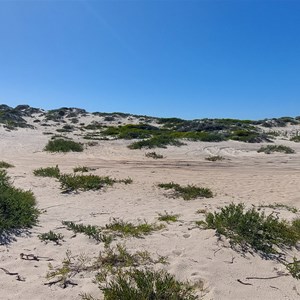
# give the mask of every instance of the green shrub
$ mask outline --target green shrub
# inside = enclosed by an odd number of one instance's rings
[[[297,260],[294,256],[293,261],[294,262],[286,264],[287,269],[290,273],[292,276],[293,277],[299,280],[300,278],[300,261],[298,260]]]
[[[136,225],[132,223],[121,220],[114,219],[113,223],[107,224],[103,227],[107,230],[112,231],[118,233],[121,237],[128,236],[140,237],[143,235],[147,235],[154,231],[162,230],[165,226],[162,224],[156,225],[158,224],[150,224],[146,222]]]
[[[69,151],[77,152],[81,152],[83,151],[83,147],[81,144],[71,140],[68,140],[59,138],[59,139],[50,140],[45,147],[44,151],[55,152],[71,152]]]
[[[300,233],[299,228],[297,228],[298,221],[293,221],[296,223],[290,224],[285,221],[281,221],[272,214],[267,216],[262,212],[261,214],[253,208],[246,211],[243,204],[230,204],[230,205],[223,207],[219,213],[208,213],[206,216],[206,222],[205,226],[208,228],[215,229],[217,233],[226,236],[230,241],[232,245],[239,244],[243,250],[247,250],[251,248],[266,254],[276,254],[277,252],[276,246],[280,248],[295,246],[300,238]]]
[[[108,185],[112,186],[115,182],[115,180],[110,178],[111,177],[102,177],[95,175],[90,175],[92,174],[86,175],[68,174],[64,174],[59,177],[59,181],[61,185],[61,189],[65,192],[77,191],[80,190],[84,191],[91,190],[98,190]]]
[[[7,231],[14,229],[19,229],[31,227],[36,224],[39,212],[35,207],[36,201],[34,196],[31,191],[24,191],[20,189],[16,188],[12,186],[5,170],[0,170],[0,235]]]
[[[298,142],[300,142],[300,135],[298,135],[293,137],[289,140],[291,141]]]
[[[165,148],[169,145],[175,146],[179,146],[177,147],[184,145],[184,143],[183,143],[177,139],[174,138],[169,135],[161,134],[163,135],[155,136],[149,139],[136,142],[133,143],[128,146],[130,149],[134,149],[149,148],[147,149],[156,148]]]
[[[59,178],[60,175],[60,171],[57,165],[54,167],[50,167],[35,169],[33,172],[34,175],[37,176],[46,177],[50,177]]]
[[[267,154],[270,154],[274,152],[279,152],[289,154],[294,154],[295,152],[296,151],[287,146],[281,145],[266,145],[268,146],[263,146],[257,151],[258,153],[263,152]]]
[[[213,194],[211,190],[207,188],[203,188],[192,185],[188,185],[184,187],[172,182],[170,183],[164,183],[158,184],[159,187],[167,190],[171,189],[175,191],[174,192],[171,196],[177,197],[181,197],[185,200],[189,200],[197,198],[209,198],[213,197]]]
[[[0,168],[8,168],[15,167],[13,165],[8,163],[4,161],[0,161]]]
[[[103,292],[105,300],[114,300],[118,299],[127,300],[165,299],[172,300],[194,300],[198,299],[194,292],[195,288],[188,283],[177,281],[174,276],[164,271],[141,270],[133,269],[132,270],[120,271],[111,282],[108,283],[104,286],[100,286],[100,288]]]
[[[79,166],[74,168],[73,169],[73,170],[76,174],[76,172],[80,172],[84,173],[85,172],[89,172],[90,170],[91,169],[85,166]]]
[[[162,159],[163,157],[163,155],[159,154],[158,154],[155,152],[148,152],[144,154],[146,155],[145,156],[149,158],[158,159]]]
[[[159,213],[159,215],[158,220],[161,221],[167,222],[168,223],[173,222],[177,222],[180,215],[178,214],[170,214],[165,211],[164,215]]]
[[[220,156],[212,156],[205,158],[206,160],[211,161],[221,161],[225,159],[224,157]]]
[[[46,242],[51,241],[57,244],[60,244],[60,241],[63,240],[63,235],[62,235],[58,233],[58,234],[50,230],[49,232],[45,233],[43,233],[39,235],[38,236],[40,240]]]
[[[75,224],[74,222],[68,221],[62,221],[62,224],[67,227],[67,229],[72,231],[75,233],[82,233],[95,240],[99,242],[103,242],[106,244],[104,245],[109,245],[112,241],[113,240],[113,236],[108,234],[102,233],[102,229],[100,227],[92,225]]]
[[[124,183],[125,185],[130,184],[134,183],[133,182],[133,179],[129,177],[128,178],[117,180],[115,181],[119,183]]]

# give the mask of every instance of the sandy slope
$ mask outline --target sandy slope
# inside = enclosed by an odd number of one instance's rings
[[[94,273],[84,273],[73,280],[79,285],[63,289],[56,285],[50,287],[44,285],[50,257],[54,266],[61,264],[68,249],[75,256],[84,253],[89,256],[96,256],[104,247],[80,234],[74,237],[71,232],[62,227],[61,220],[68,220],[87,224],[104,225],[114,218],[135,222],[139,219],[151,222],[157,221],[158,213],[171,212],[180,214],[180,222],[167,225],[166,229],[154,233],[143,239],[130,238],[123,240],[129,250],[147,250],[154,255],[158,254],[168,256],[169,264],[165,266],[159,265],[155,268],[164,268],[174,274],[178,279],[204,283],[205,288],[204,299],[300,299],[300,283],[289,275],[273,279],[245,279],[249,277],[271,277],[286,271],[284,266],[273,261],[264,260],[254,254],[241,255],[230,248],[227,241],[219,241],[212,230],[201,230],[194,225],[194,221],[204,219],[204,215],[195,213],[199,209],[214,210],[232,202],[244,202],[248,207],[252,205],[281,203],[294,206],[300,209],[300,164],[300,144],[284,141],[279,142],[292,146],[298,153],[293,155],[278,154],[266,155],[255,152],[262,144],[248,144],[231,141],[218,143],[189,143],[181,148],[171,147],[156,151],[167,157],[161,160],[146,159],[144,150],[128,150],[126,141],[100,141],[97,146],[87,148],[83,153],[51,154],[42,151],[49,137],[40,130],[23,129],[9,132],[0,127],[0,159],[16,165],[7,171],[16,186],[33,191],[37,199],[39,209],[45,211],[40,217],[39,226],[33,228],[28,236],[17,237],[15,241],[7,245],[0,246],[0,266],[12,272],[18,272],[25,281],[20,281],[0,270],[0,279],[1,299],[80,299],[79,294],[85,291],[101,299],[101,293],[93,282]],[[120,179],[130,177],[134,180],[132,185],[117,184],[103,191],[74,194],[61,194],[58,182],[54,179],[35,177],[32,172],[36,168],[57,165],[64,172],[71,172],[73,167],[83,165],[96,168],[94,174],[111,176]],[[164,191],[156,187],[157,183],[171,181],[183,184],[193,184],[211,188],[215,195],[213,199],[199,199],[188,201],[166,197]],[[64,234],[65,240],[61,246],[42,243],[38,238],[38,234],[52,230]],[[41,257],[39,261],[29,261],[20,259],[20,253],[31,253]],[[227,159],[220,162],[209,162],[204,159],[210,155],[222,155]],[[283,210],[278,210],[279,216],[291,220],[297,215]],[[246,286],[240,282],[252,284]]]

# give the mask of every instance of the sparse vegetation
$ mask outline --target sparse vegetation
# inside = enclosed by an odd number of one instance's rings
[[[230,241],[233,246],[238,244],[244,252],[250,248],[264,255],[277,254],[279,249],[294,246],[300,239],[300,232],[298,226],[298,221],[295,221],[291,224],[284,220],[281,221],[272,214],[266,216],[264,212],[260,213],[254,208],[245,211],[245,208],[243,204],[230,204],[230,205],[223,207],[220,212],[208,213],[204,224],[201,220],[198,224],[207,228],[215,229],[218,234],[226,236]]]
[[[257,152],[259,153],[264,152],[262,153],[270,154],[275,152],[279,152],[287,154],[294,154],[295,152],[296,151],[287,146],[281,145],[268,145],[266,146],[262,146]]]
[[[98,242],[102,242],[106,244],[104,245],[109,245],[112,241],[113,240],[113,236],[109,234],[102,232],[102,228],[97,226],[92,225],[76,224],[74,222],[68,221],[62,221],[62,223],[67,229],[72,231],[75,233],[82,233],[95,240]]]
[[[297,135],[293,137],[289,140],[295,142],[300,142],[300,135]]]
[[[76,174],[76,172],[80,172],[84,173],[85,172],[89,172],[90,170],[91,169],[85,166],[79,166],[74,168],[73,169],[73,170]]]
[[[50,140],[47,144],[44,149],[45,151],[54,152],[69,152],[71,151],[76,152],[81,152],[83,151],[83,147],[82,144],[76,142],[71,140],[63,139],[59,138],[59,139]]]
[[[166,227],[162,224],[153,224],[145,222],[137,225],[135,225],[132,223],[121,220],[114,219],[113,223],[107,224],[106,224],[104,228],[115,233],[119,236],[124,237],[128,236],[141,237],[141,236],[150,234],[151,232],[160,230]]]
[[[185,200],[189,200],[199,198],[209,198],[213,197],[213,193],[212,192],[209,188],[205,188],[199,187],[193,185],[181,186],[180,185],[173,182],[169,182],[171,183],[162,183],[158,184],[158,187],[168,190],[170,190],[170,189],[174,191],[171,196],[176,197],[181,197]]]
[[[295,258],[294,256],[293,261],[294,262],[286,264],[287,269],[292,276],[293,277],[299,280],[300,278],[300,260],[297,260],[296,256]]]
[[[46,242],[46,243],[50,241],[54,242],[55,244],[59,245],[60,243],[63,239],[63,235],[59,233],[56,233],[50,230],[49,232],[45,233],[43,233],[39,235],[38,236],[40,240]]]
[[[291,212],[293,213],[297,213],[298,211],[298,209],[296,207],[287,205],[285,204],[276,203],[274,204],[264,205],[260,205],[259,208],[263,208],[280,209],[286,209],[286,210]]]
[[[148,152],[144,154],[146,155],[145,156],[149,158],[158,159],[162,159],[163,157],[163,155],[159,154],[158,154],[155,152]]]
[[[33,173],[35,176],[48,177],[59,178],[60,176],[60,170],[57,164],[55,167],[50,167],[35,169],[33,172]]]
[[[99,287],[103,292],[105,300],[114,300],[118,299],[127,300],[155,299],[194,300],[198,299],[195,293],[195,287],[186,282],[177,281],[174,276],[164,271],[155,271],[147,269],[143,270],[133,269],[131,270],[120,271],[108,284]]]
[[[221,161],[225,159],[224,157],[220,156],[212,156],[204,158],[209,161]]]
[[[169,214],[166,210],[164,214],[160,214],[159,212],[159,216],[158,219],[159,221],[163,221],[168,223],[173,222],[177,222],[180,215],[178,214]]]
[[[65,192],[78,191],[97,190],[101,189],[106,186],[110,186],[114,184],[116,182],[115,180],[111,178],[106,176],[102,177],[95,175],[90,174],[88,175],[66,174],[64,174],[59,177],[59,181],[61,185],[61,189]]]
[[[132,178],[128,177],[128,178],[117,180],[115,181],[119,183],[124,183],[125,185],[130,184],[134,183],[133,182]]]
[[[128,147],[131,149],[136,149],[149,148],[147,149],[156,148],[165,148],[169,145],[176,146],[178,147],[184,145],[184,143],[168,135],[158,135],[160,136],[155,136],[149,139],[135,142],[129,145]]]
[[[4,161],[0,161],[0,169],[3,168],[10,168],[15,167],[13,165]]]
[[[10,180],[5,170],[0,170],[0,235],[11,230],[31,227],[37,223],[39,212],[35,207],[36,201],[34,196],[31,191],[24,191],[15,187],[11,185]]]

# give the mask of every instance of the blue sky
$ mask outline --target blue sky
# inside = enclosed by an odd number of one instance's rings
[[[117,111],[166,117],[174,116],[189,119],[211,117],[224,117],[250,119],[259,119],[267,117],[292,116],[300,115],[300,1],[233,0],[229,1],[173,0],[160,1],[150,0],[73,1],[47,0],[26,1],[0,0],[0,102],[13,106],[26,103],[47,109],[67,106],[84,108],[90,111]]]

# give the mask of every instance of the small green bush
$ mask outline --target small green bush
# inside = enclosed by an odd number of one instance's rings
[[[163,155],[159,154],[158,154],[155,152],[148,152],[144,154],[146,155],[145,156],[149,158],[158,159],[162,159],[163,157]]]
[[[50,230],[49,232],[45,233],[43,233],[39,235],[38,236],[40,240],[46,242],[51,241],[57,244],[57,245],[60,244],[60,241],[63,240],[63,235],[62,235],[58,233],[58,234]]]
[[[176,146],[178,147],[184,145],[184,143],[174,138],[169,135],[167,135],[161,134],[163,135],[155,136],[149,139],[136,142],[133,143],[128,146],[130,150],[131,149],[136,149],[149,148],[147,149],[156,148],[165,148],[169,145]]]
[[[77,191],[80,190],[84,191],[91,190],[98,190],[108,185],[110,186],[117,182],[113,179],[109,177],[102,177],[95,175],[90,175],[92,174],[86,175],[68,174],[64,174],[59,177],[59,181],[61,185],[61,189],[65,192]]]
[[[177,197],[181,197],[185,200],[189,200],[197,198],[210,198],[214,197],[212,191],[208,188],[203,188],[192,185],[188,185],[184,187],[172,182],[170,183],[164,183],[158,184],[158,187],[163,188],[167,190],[171,189],[175,190],[172,196]]]
[[[167,222],[168,223],[173,222],[177,222],[180,215],[178,214],[170,214],[165,211],[164,215],[159,213],[159,215],[158,220],[161,221]]]
[[[0,168],[8,168],[15,167],[13,165],[8,163],[4,161],[0,161]]]
[[[73,170],[76,174],[76,172],[80,172],[84,173],[85,172],[89,172],[90,170],[91,169],[85,166],[79,166],[74,168],[73,169]]]
[[[294,262],[286,264],[287,269],[290,273],[292,276],[293,277],[299,280],[300,278],[300,261],[298,260],[297,260],[294,256],[293,261]]]
[[[289,154],[294,154],[295,152],[296,151],[287,146],[281,145],[268,145],[266,146],[262,146],[257,152],[259,153],[264,152],[262,153],[270,154],[274,152],[279,152]]]
[[[118,299],[127,300],[147,300],[153,299],[183,300],[195,300],[199,298],[194,293],[195,287],[186,282],[177,281],[174,276],[164,271],[143,270],[133,269],[132,270],[120,271],[111,282],[108,283],[104,286],[100,286],[100,288],[103,292],[105,300],[114,300]]]
[[[230,205],[223,207],[219,213],[208,213],[206,216],[206,228],[215,229],[217,233],[225,236],[230,239],[232,245],[239,244],[243,250],[247,250],[251,248],[266,254],[276,254],[277,250],[274,246],[281,248],[295,246],[300,239],[300,231],[297,227],[300,222],[296,220],[291,224],[285,221],[281,221],[272,214],[266,216],[263,212],[259,213],[254,207],[246,211],[243,204],[230,204]]]
[[[37,176],[46,177],[50,177],[59,178],[60,174],[60,170],[58,166],[57,165],[54,167],[50,167],[35,169],[33,172],[34,175]]]
[[[300,142],[300,135],[298,135],[293,137],[289,140],[295,142]]]
[[[69,151],[77,152],[81,152],[83,151],[83,147],[81,144],[71,140],[68,140],[59,138],[59,139],[50,140],[47,144],[44,149],[45,151],[54,152],[71,152]]]
[[[225,159],[224,157],[220,156],[212,156],[205,158],[206,160],[211,161],[221,161]]]
[[[39,212],[35,207],[36,201],[34,196],[31,191],[24,191],[20,189],[16,188],[12,186],[5,170],[0,170],[0,236],[6,231],[14,229],[19,229],[31,227],[37,223]]]
[[[67,229],[72,231],[75,233],[82,233],[95,240],[98,242],[103,242],[106,244],[104,245],[109,245],[112,241],[113,240],[113,236],[108,234],[103,233],[101,228],[97,226],[91,225],[75,224],[74,222],[68,221],[62,221],[62,223]]]
[[[121,237],[128,236],[140,237],[143,235],[147,235],[154,231],[162,230],[165,226],[162,224],[150,224],[146,222],[136,225],[132,223],[121,220],[114,219],[113,223],[107,224],[103,227],[107,230],[112,231],[118,233]]]

